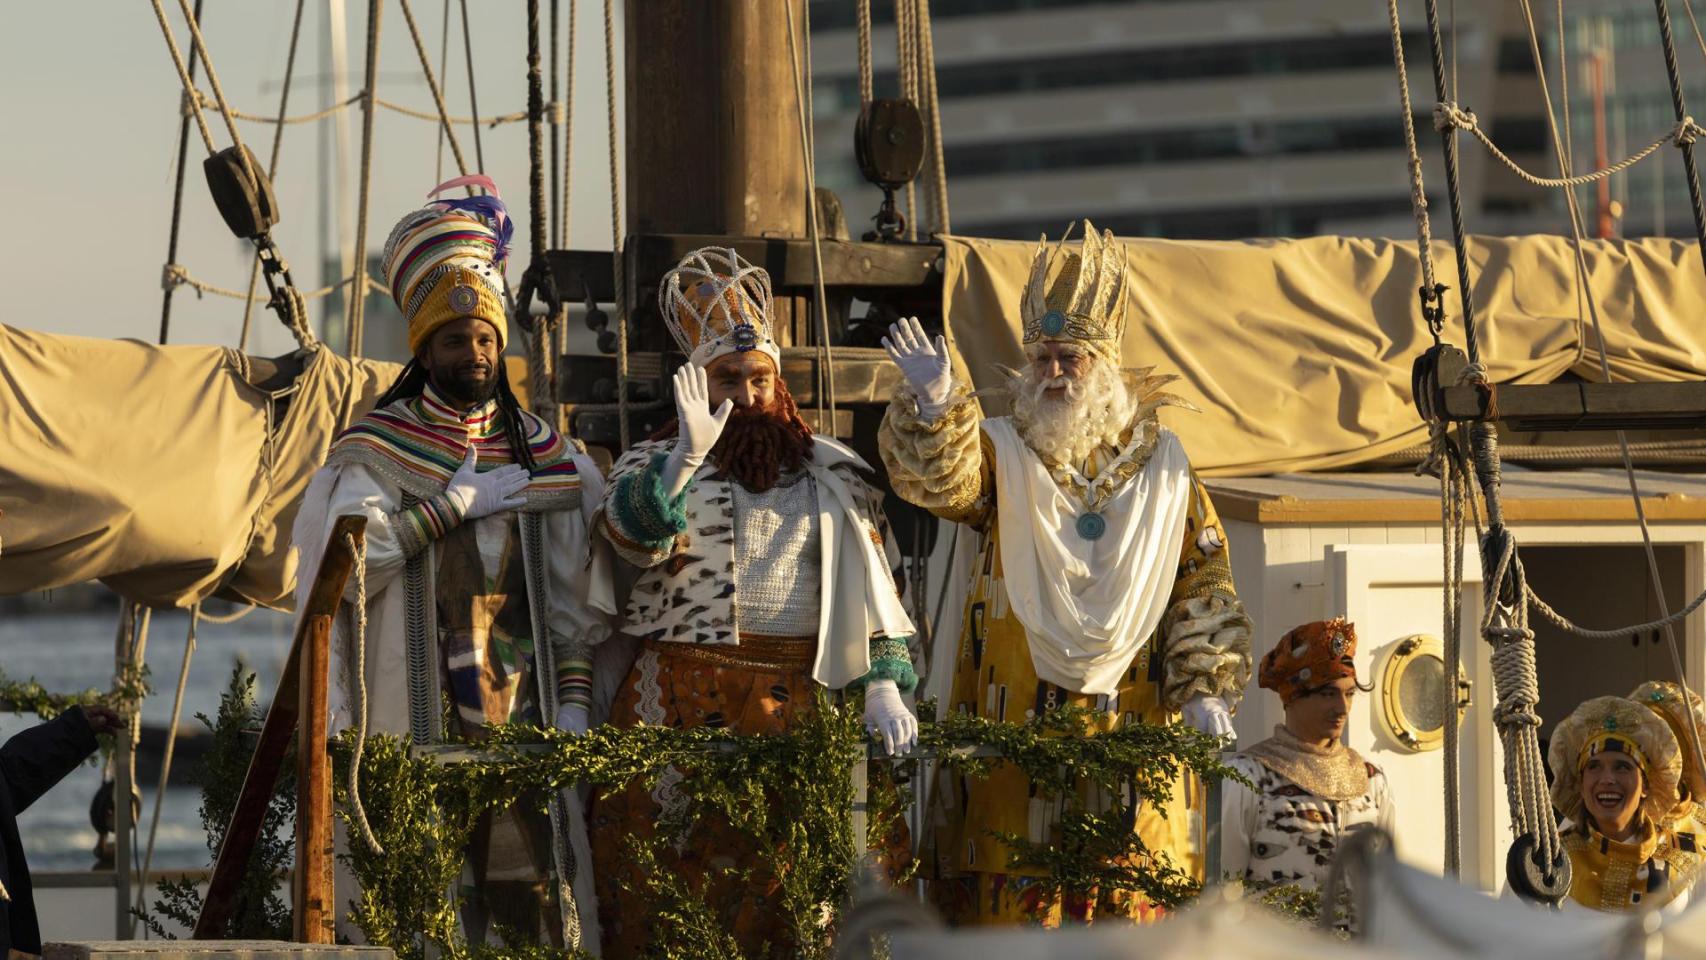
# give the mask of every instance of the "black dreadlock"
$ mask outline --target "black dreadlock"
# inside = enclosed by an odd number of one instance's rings
[[[497,388],[494,395],[503,418],[506,434],[516,461],[532,474],[538,466],[526,441],[527,433],[519,402],[510,386],[506,366],[500,357],[497,366]],[[429,380],[428,371],[415,359],[411,359],[394,382],[375,403],[375,409],[381,409],[397,401],[420,396]]]

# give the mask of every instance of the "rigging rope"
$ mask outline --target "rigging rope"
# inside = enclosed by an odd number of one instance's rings
[[[900,96],[918,106],[920,102],[916,53],[916,11],[915,0],[895,0],[895,11],[897,42],[897,73],[899,84]],[[917,241],[917,201],[916,178],[906,182],[905,193],[906,238],[910,241]]]
[[[182,708],[192,658],[197,646],[197,630],[202,605],[198,602],[191,606],[184,651],[175,691],[172,713],[164,745],[161,767],[145,852],[131,922],[131,934],[134,935],[137,920],[143,913],[147,875],[150,870],[162,811],[170,778]]]
[[[180,237],[188,148],[189,126],[193,117],[201,122],[204,138],[211,145],[211,140],[206,133],[204,122],[185,96],[182,107],[174,195],[168,242],[167,262],[176,261]],[[168,339],[174,292],[169,288],[163,291],[159,339],[163,343]],[[195,90],[193,83],[195,61],[193,55],[182,76],[189,90]],[[199,19],[202,14],[202,0],[198,0],[193,15]],[[163,29],[165,29],[164,10],[156,4]],[[169,30],[167,34],[169,44],[173,44]]]
[[[550,148],[551,161],[550,168],[551,197],[554,201],[561,191],[561,116],[562,104],[559,98],[561,94],[560,57],[560,0],[551,0],[550,11],[550,46],[549,50],[550,72],[550,100],[548,106],[551,115]],[[562,204],[555,204],[551,211],[551,242],[554,247],[562,248]]]
[[[460,144],[450,120],[442,92],[430,61],[430,57],[412,11],[411,0],[398,0],[403,14],[425,78],[437,109],[442,132],[448,141],[460,175],[467,176],[469,172]]]
[[[293,81],[295,60],[298,49],[305,4],[305,0],[297,0],[278,110],[279,124],[275,127],[267,171],[269,180],[276,178],[280,159],[285,117]],[[244,310],[237,349],[240,354],[246,351],[251,328],[256,286],[261,278],[263,262],[258,250],[251,266],[251,272],[244,301]]]
[[[451,26],[450,18],[451,0],[444,0],[441,21],[441,40],[439,73],[448,85],[448,55]],[[445,180],[443,173],[443,154],[445,143],[444,131],[440,128],[437,132],[437,143],[435,153],[435,168],[434,183],[441,183]]]
[[[827,394],[828,421],[826,426],[820,411],[819,430],[834,437],[837,415],[833,353],[823,273],[822,248],[815,183],[815,162],[812,131],[807,113],[810,94],[809,77],[802,72],[800,47],[801,41],[795,26],[794,3],[789,0],[783,4],[787,11],[790,51],[800,135],[806,175],[806,201],[807,223],[813,251],[814,304],[820,325],[819,335],[818,362],[827,389],[819,389],[818,400],[821,412]],[[809,50],[809,22],[804,42]]]
[[[1555,902],[1563,897],[1570,866],[1563,854],[1555,816],[1547,792],[1537,733],[1541,721],[1535,709],[1539,699],[1532,631],[1527,626],[1526,577],[1516,554],[1516,541],[1504,524],[1500,493],[1500,466],[1495,429],[1481,420],[1470,427],[1470,445],[1475,471],[1488,509],[1488,528],[1481,538],[1484,607],[1480,632],[1491,646],[1496,698],[1493,717],[1503,748],[1507,795],[1515,837],[1511,859],[1514,873],[1520,866],[1522,875],[1511,879],[1519,892]],[[1476,346],[1466,235],[1462,221],[1455,126],[1441,128],[1469,363],[1460,381],[1485,386],[1487,376]],[[1438,101],[1450,102],[1436,0],[1427,0],[1427,20]],[[1395,59],[1403,60],[1402,36],[1395,9],[1388,7]],[[1443,588],[1449,592],[1462,589],[1449,548]],[[1447,794],[1448,824],[1460,828],[1459,796]],[[1447,861],[1457,861],[1460,834],[1447,832]],[[1435,430],[1436,460],[1448,455],[1445,429]],[[1452,599],[1446,599],[1446,631],[1452,627]],[[1413,196],[1419,193],[1419,170],[1412,169]],[[1448,506],[1441,521],[1449,526],[1456,508]],[[1416,205],[1417,220],[1427,217],[1425,206]],[[1447,756],[1448,782],[1455,782],[1448,769],[1455,760]],[[1446,714],[1448,727],[1456,710],[1452,706]],[[1400,84],[1407,88],[1407,75],[1400,70]],[[1448,675],[1448,687],[1454,686],[1455,676]]]
[[[1680,125],[1688,120],[1682,81],[1677,60],[1667,0],[1655,0],[1661,42],[1668,80],[1670,85],[1675,119]],[[1695,160],[1692,140],[1686,143],[1679,140],[1696,233],[1696,239],[1703,256],[1703,267],[1706,267],[1706,210],[1703,206],[1700,182]]]
[[[1411,192],[1412,213],[1416,227],[1418,256],[1422,274],[1421,295],[1423,307],[1436,342],[1440,334],[1438,306],[1442,290],[1436,278],[1433,260],[1431,231],[1427,212],[1428,205],[1423,178],[1423,168],[1417,144],[1397,0],[1388,0],[1388,12],[1401,101],[1401,114]]]
[[[170,289],[179,286],[188,286],[200,294],[210,294],[239,300],[248,299],[254,302],[267,303],[267,298],[254,294],[246,294],[242,291],[209,283],[196,278],[182,264],[168,263],[162,269],[162,289]],[[353,275],[327,286],[304,293],[298,291],[298,296],[305,301],[320,299],[349,285],[354,280]],[[366,289],[370,292],[377,292],[389,297],[389,288],[369,275],[366,279]]]
[[[1679,649],[1670,626],[1706,602],[1705,592],[1681,612],[1647,624],[1607,631],[1588,630],[1575,625],[1545,603],[1529,588],[1514,538],[1505,527],[1500,496],[1500,462],[1496,430],[1489,421],[1478,421],[1470,427],[1470,447],[1488,511],[1489,528],[1483,535],[1483,635],[1491,642],[1498,702],[1493,715],[1505,748],[1506,782],[1519,849],[1532,843],[1542,883],[1554,882],[1553,869],[1565,869],[1554,813],[1548,800],[1536,733],[1539,690],[1527,613],[1531,606],[1559,627],[1581,635],[1609,640],[1664,626],[1677,676],[1688,690]],[[1530,0],[1520,0],[1561,177],[1537,178],[1511,162],[1478,127],[1473,116],[1446,96],[1436,3],[1428,0],[1429,29],[1440,101],[1435,110],[1435,125],[1446,145],[1447,173],[1460,274],[1466,274],[1466,239],[1460,221],[1454,131],[1468,129],[1500,160],[1530,183],[1565,189],[1578,279],[1578,309],[1584,304],[1592,317],[1604,382],[1611,380],[1597,303],[1587,293],[1589,275],[1583,245],[1582,216],[1572,187],[1600,180],[1628,168],[1673,139],[1684,151],[1703,246],[1706,250],[1706,224],[1699,219],[1698,184],[1693,173],[1691,146],[1701,130],[1684,111],[1664,0],[1657,0],[1678,122],[1674,130],[1628,159],[1587,175],[1571,176],[1570,150],[1553,106]],[[1440,467],[1446,564],[1446,632],[1453,637],[1459,612],[1453,608],[1461,566],[1454,547],[1460,548],[1464,501],[1474,504],[1465,482],[1454,478],[1454,453],[1444,424],[1432,425],[1433,454],[1429,462]],[[1666,611],[1658,564],[1625,432],[1618,430],[1618,447],[1642,536],[1652,584],[1662,612]],[[1486,370],[1477,358],[1465,275],[1464,304],[1471,359],[1461,381],[1486,385]],[[1419,229],[1425,229],[1427,214],[1413,138],[1406,138],[1411,147],[1413,203]],[[1389,15],[1408,127],[1408,92],[1395,2],[1389,2]],[[1448,860],[1455,860],[1457,798],[1448,788]],[[1561,74],[1567,87],[1567,47],[1560,42]],[[1696,758],[1704,765],[1697,722],[1693,734]],[[1425,265],[1428,255],[1423,240],[1418,248]]]
[[[1460,696],[1457,685],[1462,663],[1462,585],[1463,576],[1465,501],[1470,490],[1468,471],[1462,469],[1461,453],[1451,441],[1445,424],[1435,426],[1437,448],[1446,448],[1446,455],[1439,458],[1441,487],[1443,580],[1444,584],[1443,623],[1446,680],[1442,692],[1445,726],[1443,769],[1444,776],[1446,833],[1445,868],[1448,876],[1460,875],[1462,838],[1460,769],[1461,755],[1459,724],[1455,722]]]
[[[544,113],[539,14],[539,0],[528,0],[528,95],[529,113],[530,261],[515,307],[516,321],[528,335],[529,401],[534,413],[555,426],[559,421],[558,410],[552,391],[550,344],[550,322],[561,309],[561,300],[551,273],[548,257],[547,228],[550,215],[546,194],[546,175],[544,159]],[[546,308],[544,315],[536,322],[530,314],[532,300],[537,296]]]
[[[929,9],[930,0],[916,0],[919,42],[922,91],[929,127],[930,166],[933,174],[933,209],[935,220],[933,233],[947,234],[951,232],[948,193],[934,55],[933,31]]]
[[[859,95],[861,107],[868,106],[874,98],[871,36],[872,30],[870,0],[856,0],[857,44],[857,64]]]
[[[223,625],[233,623],[243,619],[259,608],[256,604],[251,602],[244,606],[240,607],[231,613],[222,615],[216,615],[203,611],[199,615],[202,620],[210,624]]]
[[[562,128],[563,149],[559,201],[559,218],[560,232],[556,241],[559,248],[566,248],[572,231],[571,212],[574,118],[576,48],[576,0],[568,0],[567,35],[565,51],[565,94],[563,99]],[[566,305],[559,322],[566,322],[567,310]]]
[[[1469,273],[1468,238],[1463,224],[1461,191],[1458,176],[1458,141],[1453,131],[1441,131],[1448,199],[1459,282],[1459,298],[1465,331],[1465,344],[1467,356],[1471,364],[1480,364],[1479,346],[1473,306],[1473,292]],[[1440,39],[1437,0],[1426,0],[1426,7],[1436,99],[1442,102],[1453,98],[1448,93],[1444,53]],[[1454,43],[1452,89],[1455,90],[1455,47]],[[1395,47],[1402,49],[1402,35],[1395,39]],[[1455,14],[1452,25],[1455,31]]]
[[[622,449],[629,449],[630,442],[628,382],[629,378],[629,336],[623,256],[623,244],[619,142],[617,138],[614,33],[614,0],[604,0],[604,43],[607,101],[607,128],[611,193],[612,257],[618,353],[617,399],[619,422],[619,441]]]
[[[249,153],[244,145],[229,104],[225,96],[216,70],[196,19],[187,0],[179,0],[179,6],[188,26],[193,45],[202,60],[211,89],[233,145],[237,148],[237,156],[244,173],[252,186],[260,182],[251,164]],[[212,141],[198,108],[198,123],[202,123],[204,139],[210,147],[210,154],[214,152],[211,148]],[[186,96],[193,88],[187,73],[183,73]],[[159,9],[159,0],[155,0],[155,7]],[[161,12],[162,25],[164,26],[163,10]]]
[[[161,0],[151,0],[170,54],[184,90],[185,108],[193,117],[209,156],[217,151],[199,99],[195,96],[196,90],[190,68],[186,66],[185,60],[170,27],[166,13]]]
[[[500,115],[482,120],[475,109],[473,116],[449,115],[413,108],[387,99],[375,97],[374,102],[377,107],[408,117],[440,125],[447,119],[452,124],[473,127],[476,135],[476,146],[478,146],[480,128],[491,128],[525,121],[528,117],[526,110]],[[299,125],[329,118],[363,103],[366,99],[366,91],[359,91],[344,100],[312,113],[294,115],[282,118],[252,113],[234,108],[231,113],[236,119],[263,125]],[[194,95],[204,108],[212,103],[209,96],[198,89]],[[187,101],[180,109],[185,116],[190,116],[193,112]]]
[[[460,12],[462,21],[466,72],[468,77],[471,117],[469,121],[473,129],[476,157],[476,165],[480,173],[484,174],[483,141],[478,107],[477,80],[472,49],[471,31],[467,5],[467,0],[460,0]],[[490,124],[493,128],[502,123],[518,122],[526,117],[525,111],[492,119]]]
[[[1559,178],[1546,178],[1530,173],[1505,154],[1481,128],[1474,113],[1453,102],[1437,103],[1434,108],[1434,127],[1439,130],[1459,129],[1472,134],[1493,156],[1519,178],[1533,185],[1548,188],[1567,188],[1587,185],[1625,171],[1648,158],[1667,143],[1676,142],[1679,146],[1692,145],[1706,130],[1687,115],[1672,129],[1633,154],[1617,162],[1589,173]]]
[[[357,701],[355,712],[357,732],[349,764],[348,782],[352,816],[359,834],[372,852],[384,856],[384,851],[373,833],[360,797],[360,765],[368,729],[368,708],[369,696],[365,674],[367,621],[366,540],[345,532],[345,543],[352,556],[356,590],[353,606],[356,622],[354,642]]]
[[[1701,28],[1692,7],[1692,0],[1684,0],[1684,8],[1689,20],[1703,58],[1706,58],[1706,35],[1703,35]]]
[[[371,190],[372,155],[373,151],[374,99],[376,94],[379,45],[384,0],[369,0],[364,90],[366,107],[363,114],[356,234],[352,249],[357,262],[352,266],[352,275],[365,275],[368,261],[367,236]],[[362,291],[352,291],[346,316],[347,327],[345,349],[346,356],[352,360],[361,355],[366,294]]]
[[[305,124],[328,118],[348,109],[361,101],[366,94],[359,92],[344,100],[312,113],[287,116],[274,116],[252,113],[233,107],[230,113],[237,119],[262,125],[285,126]],[[207,94],[198,88],[193,95],[203,108],[212,104]],[[181,109],[187,118],[193,110],[186,97]]]
[[[1620,429],[1616,433],[1622,461],[1642,539],[1650,580],[1662,617],[1657,623],[1663,626],[1674,670],[1686,694],[1691,692],[1668,610],[1655,548],[1636,477],[1625,431]],[[1588,293],[1588,272],[1583,246],[1582,217],[1574,191],[1566,191],[1578,277],[1579,304],[1584,299],[1590,313],[1599,349],[1599,364],[1604,383],[1612,382],[1601,321],[1596,301]],[[1537,30],[1529,0],[1521,0],[1530,39],[1531,54],[1535,57],[1548,126],[1560,158],[1561,172],[1569,175],[1569,161],[1559,134],[1559,124],[1545,79]],[[1681,98],[1680,80],[1676,76],[1674,51],[1670,45],[1668,17],[1663,0],[1658,0],[1663,37],[1674,84],[1677,112],[1684,117],[1683,125],[1689,125]],[[1698,720],[1690,710],[1695,758],[1702,768],[1706,768],[1706,755],[1703,751]],[[1694,175],[1691,148],[1679,140],[1685,150],[1691,187],[1698,203],[1698,185]],[[1692,610],[1706,600],[1704,593],[1686,608]],[[1533,598],[1544,614],[1551,610],[1537,599]],[[1702,233],[1702,250],[1706,253],[1706,233]],[[1560,48],[1560,59],[1567,59],[1567,51]]]

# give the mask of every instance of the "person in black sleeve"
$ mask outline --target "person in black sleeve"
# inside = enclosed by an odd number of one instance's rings
[[[54,719],[18,733],[0,746],[0,958],[40,955],[42,944],[29,873],[17,823],[17,817],[96,750],[96,735],[116,731],[123,722],[115,711],[103,706],[72,707]]]

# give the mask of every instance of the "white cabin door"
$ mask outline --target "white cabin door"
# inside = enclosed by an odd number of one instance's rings
[[[1382,719],[1383,697],[1400,689],[1383,690],[1382,669],[1409,637],[1424,635],[1443,640],[1443,554],[1440,545],[1333,545],[1326,549],[1327,617],[1342,616],[1355,625],[1358,642],[1356,661],[1359,679],[1375,690],[1359,696],[1346,734],[1349,745],[1386,772],[1395,802],[1397,854],[1408,863],[1443,873],[1446,828],[1443,749],[1414,750],[1402,743]],[[1464,557],[1463,671],[1472,685],[1472,702],[1461,723],[1461,841],[1463,882],[1494,891],[1502,886],[1504,854],[1510,839],[1499,749],[1491,722],[1493,691],[1488,652],[1478,636],[1480,597],[1479,564],[1472,544]]]

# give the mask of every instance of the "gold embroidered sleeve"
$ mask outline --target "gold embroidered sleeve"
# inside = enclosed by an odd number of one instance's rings
[[[1164,639],[1163,700],[1175,711],[1193,696],[1221,696],[1234,712],[1250,679],[1252,624],[1235,591],[1224,529],[1203,485],[1193,475],[1191,500],[1170,607],[1160,624]]]
[[[991,459],[981,437],[979,407],[964,384],[956,383],[947,409],[935,421],[925,422],[919,415],[917,398],[904,383],[889,405],[879,430],[879,450],[893,488],[900,497],[948,521],[979,524],[988,513],[990,502],[986,492],[991,489]]]

